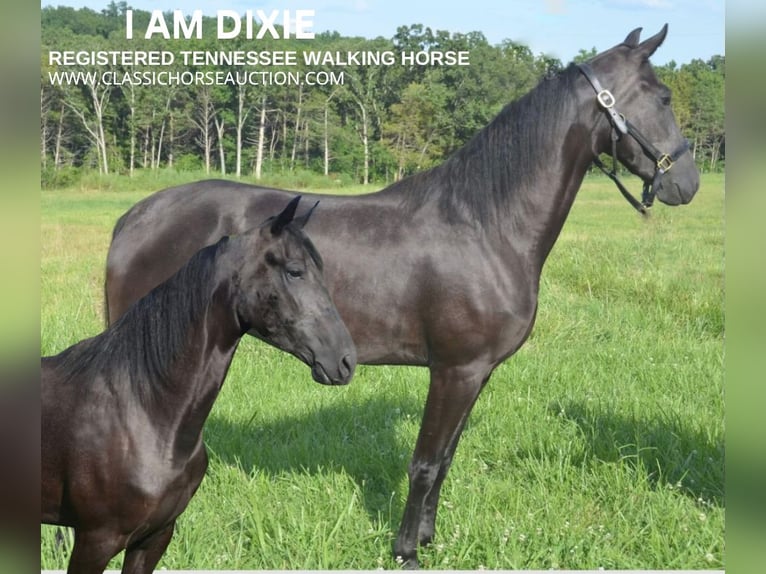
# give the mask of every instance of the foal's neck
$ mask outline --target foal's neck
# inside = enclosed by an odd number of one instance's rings
[[[221,388],[240,340],[244,332],[235,312],[235,292],[230,276],[216,276],[209,286],[209,303],[187,327],[186,343],[176,359],[173,369],[172,385],[166,387],[165,392],[171,394],[168,398],[171,404],[176,405],[176,411],[168,414],[176,430],[175,452],[182,457],[199,445],[203,427]]]

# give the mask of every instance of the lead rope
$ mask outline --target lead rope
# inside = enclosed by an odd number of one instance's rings
[[[647,208],[650,207],[653,201],[653,194],[651,191],[651,184],[644,183],[642,198],[643,202],[636,199],[622,183],[619,179],[616,171],[617,167],[617,159],[616,146],[619,136],[616,129],[613,127],[611,132],[612,148],[612,169],[609,171],[599,157],[594,158],[593,163],[606,175],[614,182],[625,199],[640,213],[644,216],[648,216],[648,212]]]

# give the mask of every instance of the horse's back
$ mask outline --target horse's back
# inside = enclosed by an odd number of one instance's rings
[[[289,192],[223,180],[204,180],[158,191],[138,202],[119,219],[115,226],[107,257],[105,290],[107,321],[112,323],[123,314],[130,305],[181,268],[192,255],[205,246],[214,243],[224,235],[242,233],[264,219],[258,213],[268,213],[268,207],[273,205],[275,210],[282,208],[285,201],[294,195]]]
[[[157,191],[138,202],[121,216],[114,227],[110,254],[113,258],[133,250],[133,245],[125,245],[125,240],[139,238],[161,240],[169,237],[174,241],[183,240],[184,230],[193,229],[195,234],[200,235],[202,230],[214,231],[224,223],[245,226],[247,222],[246,215],[256,199],[262,201],[274,196],[274,205],[279,205],[278,199],[293,197],[290,192],[224,180],[203,180]]]

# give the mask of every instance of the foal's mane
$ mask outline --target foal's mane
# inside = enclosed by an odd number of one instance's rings
[[[497,116],[462,147],[457,150],[441,165],[406,178],[390,187],[404,193],[409,208],[416,209],[432,199],[436,200],[447,221],[475,221],[485,226],[498,211],[507,211],[512,197],[519,188],[529,186],[546,166],[549,154],[554,148],[552,139],[560,122],[567,118],[574,119],[571,109],[574,81],[578,74],[576,66],[572,63],[565,69],[541,80],[533,90],[505,106]]]
[[[92,380],[101,373],[107,375],[106,385],[121,385],[127,375],[136,396],[143,402],[150,398],[153,390],[157,390],[169,382],[170,370],[186,343],[190,328],[202,315],[210,302],[216,279],[216,259],[229,243],[229,238],[225,237],[216,243],[200,250],[174,275],[131,306],[121,318],[101,334],[72,347],[62,353],[58,369],[66,379]]]

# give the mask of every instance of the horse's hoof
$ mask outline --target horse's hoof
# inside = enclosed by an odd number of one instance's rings
[[[418,542],[420,546],[425,547],[426,547],[432,544],[433,540],[433,534],[429,534],[431,535],[423,535],[419,537],[419,541]]]
[[[401,555],[395,554],[394,557],[395,561],[402,569],[407,570],[414,570],[419,569],[419,565],[416,554],[408,558],[405,558]]]

